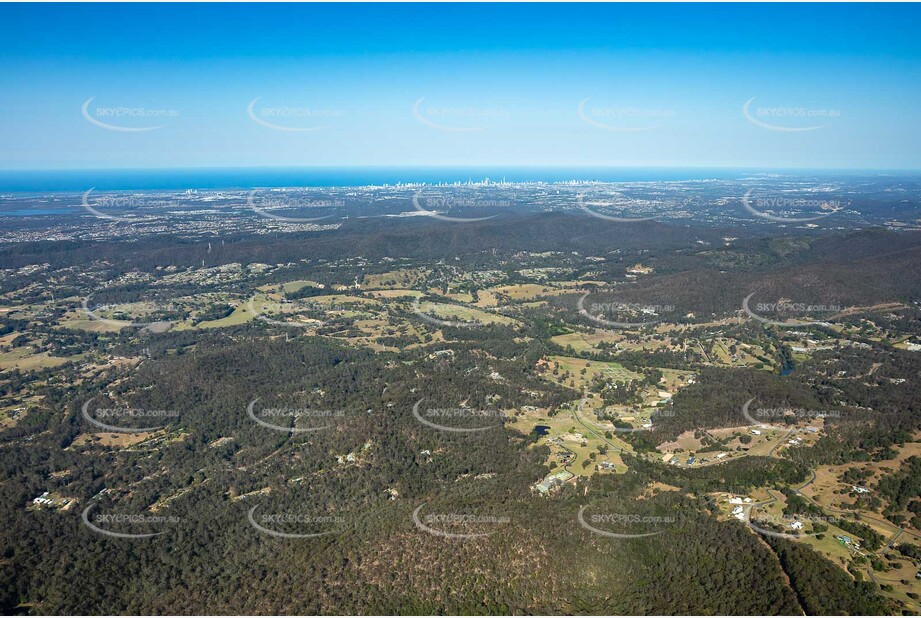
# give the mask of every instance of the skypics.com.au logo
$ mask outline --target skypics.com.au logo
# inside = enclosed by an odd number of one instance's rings
[[[514,320],[502,315],[484,308],[478,308],[474,311],[467,307],[444,302],[430,301],[423,301],[421,295],[415,297],[412,304],[412,312],[427,322],[437,326],[455,328],[478,328],[486,326],[486,322],[503,325],[515,324]],[[482,316],[485,321],[476,321],[476,319],[456,320],[447,319],[431,314],[437,311],[449,317],[459,317],[472,314],[472,317],[478,318]],[[423,303],[427,304],[427,308],[423,308]]]
[[[100,219],[116,222],[137,223],[143,219],[157,218],[164,207],[177,206],[177,201],[150,198],[131,194],[113,193],[102,194],[91,201],[90,196],[95,190],[95,186],[82,194],[81,206],[89,213]],[[123,216],[129,212],[132,216]]]
[[[81,408],[83,418],[95,426],[108,432],[127,433],[145,433],[159,430],[167,425],[168,421],[179,417],[179,412],[172,410],[154,410],[139,408],[117,407],[103,407],[97,408],[90,412],[90,405],[95,398],[91,398],[84,403]],[[144,423],[145,426],[133,426],[129,423]]]
[[[506,110],[494,108],[461,107],[453,106],[441,107],[423,106],[424,96],[416,100],[411,109],[413,117],[425,126],[446,132],[478,132],[490,128],[491,124],[499,120],[507,119],[511,114]]]
[[[421,513],[426,504],[424,503],[415,508],[412,514],[413,523],[420,530],[432,535],[453,540],[470,540],[487,537],[496,532],[496,528],[510,523],[510,518],[506,516],[487,515],[452,512]]]
[[[781,132],[806,132],[818,130],[830,126],[828,121],[842,117],[840,110],[781,106],[775,107],[758,107],[751,109],[756,97],[752,97],[742,105],[742,114],[749,123],[764,129]],[[817,120],[822,124],[815,124]]]
[[[147,132],[161,129],[167,126],[169,122],[151,125],[151,121],[173,120],[180,115],[178,110],[170,109],[153,109],[141,107],[114,106],[110,107],[96,106],[90,107],[95,97],[91,97],[82,104],[81,109],[83,117],[92,124],[107,130],[121,132]]]
[[[742,408],[742,416],[752,424],[766,428],[782,429],[771,424],[771,421],[783,421],[787,423],[795,423],[801,421],[820,418],[839,418],[843,415],[840,410],[814,409],[782,406],[778,407],[757,407],[752,409],[751,405],[757,399],[753,397],[746,401]]]
[[[602,220],[619,223],[633,223],[653,220],[654,216],[640,217],[633,217],[621,216],[629,213],[636,205],[628,200],[622,198],[617,201],[592,196],[588,198],[582,193],[578,193],[576,197],[578,207],[589,215]],[[608,214],[600,211],[603,209],[611,211],[616,209],[619,214]]]
[[[827,533],[830,525],[836,525],[842,520],[832,516],[801,514],[790,516],[778,516],[766,513],[754,516],[749,513],[744,522],[751,528],[762,535],[791,540],[796,540]]]
[[[674,525],[677,521],[677,517],[673,516],[647,515],[634,513],[600,512],[585,514],[590,505],[584,505],[578,510],[577,519],[579,525],[593,534],[615,539],[635,539],[646,538],[660,535],[665,532],[665,527]]]
[[[334,534],[345,522],[345,517],[323,515],[319,516],[300,513],[264,513],[257,518],[255,514],[260,505],[254,505],[247,513],[248,522],[259,532],[276,538],[295,539],[315,538]],[[288,531],[292,526],[300,528],[308,528],[314,530],[310,532],[296,532]],[[323,529],[332,527],[334,529]]]
[[[255,107],[262,97],[256,97],[247,106],[247,116],[255,123],[261,126],[272,130],[286,132],[311,132],[329,128],[333,121],[339,121],[347,115],[344,109],[324,109],[299,106]]]
[[[341,311],[346,309],[343,305],[325,304],[307,299],[287,300],[275,300],[267,298],[260,299],[257,306],[257,301],[255,296],[248,300],[247,307],[254,318],[276,326],[307,328],[317,328],[324,325],[324,321],[317,318],[310,317],[311,313],[324,313],[328,311]],[[292,319],[275,319],[278,317],[284,317]]]
[[[661,321],[658,316],[662,314],[675,312],[676,307],[671,305],[647,304],[643,303],[605,302],[593,302],[589,304],[589,309],[585,308],[585,301],[593,292],[589,291],[584,293],[577,302],[577,309],[580,315],[604,327],[625,329],[640,328],[653,325]],[[625,315],[633,315],[656,319],[645,319],[641,321],[624,321],[607,319],[609,317],[622,316]]]
[[[818,314],[826,314],[829,318],[842,311],[842,306],[835,303],[813,303],[793,302],[786,299],[781,299],[775,302],[765,302],[755,303],[753,309],[751,300],[755,294],[754,292],[743,298],[742,309],[749,317],[765,324],[782,327],[803,327],[821,325],[827,325],[825,321],[802,319],[788,319],[784,320],[778,319],[788,316],[810,316]]]
[[[123,539],[145,539],[155,537],[165,533],[164,529],[154,532],[137,532],[133,533],[117,531],[110,529],[127,526],[135,526],[147,529],[161,527],[165,525],[174,525],[180,522],[181,518],[174,516],[139,514],[111,514],[97,513],[91,519],[90,514],[95,505],[90,505],[81,514],[82,523],[95,533],[114,538]]]
[[[129,311],[140,311],[146,313],[158,311],[161,307],[148,301],[143,301],[136,303],[129,303],[94,305],[91,307],[91,295],[81,299],[81,309],[87,316],[91,320],[118,327],[146,327],[167,326],[172,323],[168,321],[136,321],[130,318],[112,317],[104,317],[104,313],[117,316]]]
[[[742,196],[742,205],[749,212],[757,217],[780,223],[803,223],[817,221],[833,215],[845,209],[847,204],[840,200],[828,200],[817,198],[795,198],[787,196],[777,197],[753,197],[754,189],[750,189]],[[788,212],[794,213],[811,212],[818,212],[819,214],[808,216],[784,216],[771,213],[785,213]]]
[[[651,109],[632,107],[608,107],[596,106],[588,107],[589,98],[584,98],[577,107],[577,114],[582,121],[594,127],[609,131],[626,133],[648,131],[663,127],[663,119],[675,118],[676,114],[673,110],[663,109]]]
[[[421,188],[413,194],[411,202],[415,210],[434,219],[455,223],[466,223],[489,220],[497,216],[493,215],[478,217],[455,217],[444,214],[452,209],[458,210],[462,208],[473,209],[487,208],[491,209],[498,208],[508,208],[512,203],[508,200],[500,200],[484,198],[468,198],[453,196],[445,196],[423,197]]]
[[[483,325],[478,322],[462,320],[448,320],[436,317],[423,310],[421,297],[417,296],[414,300],[412,306],[412,311],[424,320],[432,324],[445,327],[466,328],[476,328]],[[429,303],[432,307],[437,306],[443,309],[448,306],[433,303]],[[452,306],[457,308],[457,312],[463,309],[459,306]]]
[[[262,426],[279,432],[295,434],[300,433],[309,433],[327,429],[334,425],[328,421],[344,418],[346,414],[344,410],[322,410],[309,408],[275,407],[262,408],[257,414],[255,407],[260,398],[255,398],[247,406],[247,415],[255,422]],[[304,419],[309,419],[311,424],[307,426],[300,426],[296,424]],[[279,424],[283,422],[290,423],[286,425]]]
[[[259,532],[273,537],[287,539],[302,539],[322,537],[336,533],[346,522],[346,517],[335,515],[310,515],[302,513],[283,512],[279,513],[262,513],[257,518],[256,513],[260,505],[255,505],[247,511],[247,519],[250,525]],[[296,528],[302,530],[296,532],[291,529]]]
[[[247,207],[261,216],[278,221],[289,223],[311,223],[332,217],[332,215],[327,215],[316,217],[298,217],[278,214],[278,210],[289,212],[313,209],[344,208],[345,202],[341,200],[326,200],[287,195],[279,192],[273,192],[270,196],[257,195],[258,190],[251,190],[247,198]]]
[[[637,433],[654,431],[653,420],[674,417],[676,413],[672,407],[666,408],[656,408],[652,414],[649,422],[640,427],[634,427],[625,421],[618,419],[608,419],[614,425],[605,429],[605,431],[612,431],[616,433]],[[583,411],[584,404],[586,400],[583,398],[573,410],[578,420]]]
[[[473,433],[501,427],[508,416],[500,410],[480,410],[460,407],[454,408],[429,408],[423,411],[420,408],[424,398],[418,401],[413,405],[412,414],[422,424],[441,431],[456,433]],[[451,420],[466,423],[476,422],[474,426],[458,426],[458,424],[451,424]],[[485,425],[479,425],[484,422],[493,421]]]

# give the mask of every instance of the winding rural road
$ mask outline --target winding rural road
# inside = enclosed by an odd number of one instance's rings
[[[590,426],[583,420],[579,414],[586,399],[582,399],[576,408],[573,408],[573,414],[578,423],[588,431],[593,434],[617,452],[627,452],[623,448],[611,443],[603,434],[599,434],[597,429]]]
[[[886,520],[859,513],[861,519],[873,521],[887,528],[896,530],[884,544],[877,550],[869,553],[870,555],[881,556],[886,549],[890,547],[905,533],[913,537],[917,542],[921,537]],[[845,509],[840,509],[820,504],[807,495],[801,492],[816,481],[816,471],[809,468],[810,478],[798,487],[793,488],[793,492],[815,506],[824,511],[843,514],[855,514],[855,512]],[[778,502],[779,498],[771,490],[767,490],[770,499],[749,505],[745,511],[746,520],[750,522],[752,509],[759,508]],[[877,578],[874,572],[872,564],[867,564],[865,571],[870,580],[879,586],[883,585]]]

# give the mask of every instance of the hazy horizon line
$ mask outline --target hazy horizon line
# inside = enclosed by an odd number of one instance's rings
[[[85,167],[61,168],[0,168],[0,173],[45,172],[132,172],[155,171],[234,170],[282,170],[313,169],[370,169],[411,170],[433,169],[448,170],[482,170],[487,168],[524,169],[558,169],[615,170],[620,169],[647,170],[737,170],[741,171],[754,170],[837,172],[908,172],[921,173],[921,168],[873,167],[810,167],[699,165],[638,165],[572,164],[499,164],[486,163],[480,164],[439,165],[411,164],[382,165],[378,164],[362,165],[337,164],[297,165],[257,165],[221,166],[213,165],[170,167]]]

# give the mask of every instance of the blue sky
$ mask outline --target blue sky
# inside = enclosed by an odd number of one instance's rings
[[[117,5],[3,5],[0,15],[0,169],[26,169],[296,166],[671,166],[811,168],[921,169],[921,68],[920,7],[916,5],[673,5],[669,4],[341,5]]]

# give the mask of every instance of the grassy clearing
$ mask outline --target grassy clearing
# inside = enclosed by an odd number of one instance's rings
[[[408,297],[415,298],[423,296],[423,292],[417,290],[401,289],[394,289],[390,290],[375,290],[367,292],[368,295],[377,298],[387,299]]]
[[[713,339],[710,343],[708,357],[717,365],[737,367],[757,367],[765,363],[756,357],[761,356],[770,359],[771,355],[766,353],[760,346],[753,346],[732,338],[718,337]]]
[[[30,346],[24,346],[10,351],[0,353],[0,370],[18,369],[24,371],[31,371],[58,366],[80,357],[74,357],[66,358],[50,356],[47,352],[35,352],[34,348]]]
[[[479,290],[477,293],[478,299],[474,306],[485,308],[494,307],[499,305],[499,300],[494,293],[489,290]]]
[[[66,329],[77,330],[100,333],[117,332],[130,325],[130,321],[103,321],[91,319],[81,313],[79,314],[69,314],[62,318],[58,323],[59,326]]]
[[[577,352],[597,350],[600,343],[619,344],[627,338],[623,334],[596,329],[591,333],[576,332],[552,337],[551,341],[561,346],[566,347],[570,346]]]
[[[202,329],[213,328],[217,328],[240,325],[253,320],[255,316],[245,304],[239,304],[231,314],[219,320],[205,321],[199,323],[192,327]]]
[[[126,448],[142,442],[151,436],[153,432],[125,433],[117,433],[103,432],[101,433],[84,433],[77,436],[73,441],[73,445],[78,446],[90,445],[96,446],[122,448]]]
[[[548,284],[559,288],[577,288],[591,286],[607,286],[608,282],[587,280],[565,280],[563,281],[549,281]]]
[[[838,541],[835,536],[847,536],[854,538],[853,534],[836,526],[833,518],[825,523],[829,525],[827,531],[817,535],[808,520],[796,542],[806,545],[824,556],[845,571],[857,555],[858,551]],[[882,559],[889,571],[872,571],[873,576],[878,583],[892,586],[893,590],[883,594],[903,601],[911,605],[916,602],[909,597],[908,593],[921,594],[921,581],[915,578],[917,567],[894,552],[886,552],[894,557]],[[757,524],[758,519],[766,517],[772,522],[793,522],[788,518],[784,518],[782,512],[786,502],[782,495],[777,492],[771,493],[778,500],[771,504],[757,507],[752,510],[752,521]],[[863,518],[862,522],[887,537],[895,531],[893,526],[882,526]],[[902,540],[917,543],[919,539],[917,535],[903,535]],[[869,565],[864,565],[859,569],[865,572]],[[862,549],[858,553],[869,554],[868,550]],[[785,530],[789,534],[793,534],[793,530]],[[726,505],[725,510],[731,507]]]
[[[486,324],[515,325],[519,323],[511,318],[489,312],[483,311],[474,307],[427,302],[424,302],[419,305],[423,312],[445,320],[455,320],[465,322],[476,322]]]
[[[306,280],[297,280],[282,284],[281,289],[285,294],[296,292],[306,287],[323,287],[317,282]]]
[[[695,372],[687,370],[681,370],[666,368],[658,368],[662,374],[661,389],[673,394],[677,392],[682,388],[686,387],[695,377]]]
[[[531,300],[545,296],[558,295],[569,291],[559,290],[547,285],[527,283],[529,284],[522,284],[493,287],[488,290],[495,295],[501,297],[506,297],[512,301],[527,300]]]
[[[13,427],[28,415],[30,408],[38,404],[44,396],[32,396],[26,398],[20,403],[0,407],[0,428],[6,428]]]
[[[536,444],[549,447],[551,453],[546,463],[555,470],[565,469],[579,476],[587,477],[600,472],[625,472],[626,468],[620,456],[601,439],[583,426],[570,408],[562,407],[552,417],[546,409],[522,412],[507,423],[508,427],[513,428],[525,435],[530,434],[538,425],[547,428],[547,434],[539,438]],[[600,470],[602,461],[611,464],[612,469]],[[601,450],[607,450],[607,454],[602,454]]]
[[[457,302],[468,304],[473,303],[474,299],[472,293],[468,292],[461,292],[457,293],[452,293],[446,294],[447,297]]]
[[[890,596],[897,598],[910,606],[913,604],[917,606],[917,601],[910,598],[907,593],[913,593],[916,595],[921,595],[921,581],[914,576],[919,570],[910,560],[904,559],[898,559],[894,560],[886,560],[887,566],[891,563],[898,566],[886,572],[877,572],[873,574],[881,585],[891,585],[894,589]],[[908,581],[907,585],[901,582]]]
[[[777,455],[775,448],[780,444],[785,444],[789,430],[780,428],[776,429],[761,427],[755,428],[761,435],[752,435],[750,426],[741,426],[706,430],[690,430],[681,434],[674,440],[659,444],[656,449],[665,454],[671,454],[684,466],[688,457],[694,457],[696,460],[693,466],[713,465],[746,456],[768,456],[773,452]],[[722,446],[705,450],[704,441],[706,436],[715,441],[729,440]],[[748,436],[752,440],[747,444],[742,442],[741,436]],[[809,438],[814,441],[819,436],[815,435]]]
[[[326,306],[350,304],[354,303],[362,305],[379,305],[374,299],[344,294],[331,294],[333,295],[316,296],[299,302],[308,303],[312,306]]]
[[[600,377],[610,382],[626,382],[643,378],[640,374],[632,372],[623,367],[620,363],[612,362],[591,361],[579,358],[562,356],[553,356],[539,362],[538,370],[545,378],[577,389],[588,388],[596,378]],[[568,372],[569,376],[564,377]]]
[[[877,461],[855,462],[834,466],[824,465],[816,468],[816,481],[802,492],[821,504],[840,509],[844,503],[852,503],[855,497],[848,492],[853,483],[843,483],[838,480],[848,469],[855,468],[870,474],[869,478],[861,484],[868,486],[877,483],[882,476],[897,470],[901,467],[903,461],[913,456],[921,456],[921,442],[907,442],[904,447],[896,446],[897,454],[895,458]],[[920,434],[915,438],[921,438]],[[882,517],[878,512],[877,516]]]

